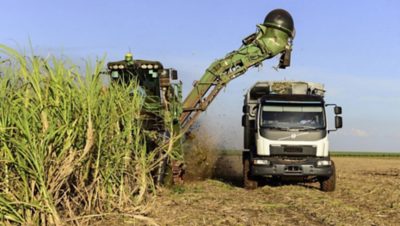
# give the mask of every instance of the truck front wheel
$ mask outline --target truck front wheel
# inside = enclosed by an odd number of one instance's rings
[[[320,190],[326,192],[331,192],[335,190],[336,180],[336,172],[334,163],[332,160],[332,173],[330,177],[326,178],[321,178],[320,181]]]
[[[243,157],[242,155],[243,161],[243,180],[244,188],[247,189],[256,189],[258,186],[258,180],[257,182],[256,178],[253,178],[250,173],[250,157],[248,152],[243,152]]]

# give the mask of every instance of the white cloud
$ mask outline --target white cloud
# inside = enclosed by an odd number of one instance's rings
[[[367,131],[361,129],[353,128],[351,130],[351,134],[352,136],[361,137],[368,137],[369,135]]]

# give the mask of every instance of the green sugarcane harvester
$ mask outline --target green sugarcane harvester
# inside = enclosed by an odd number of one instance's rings
[[[137,80],[142,93],[146,96],[144,108],[146,112],[145,129],[159,132],[159,134],[164,134],[168,130],[167,125],[173,124],[174,134],[187,132],[196,120],[201,112],[205,111],[223,87],[224,87],[232,80],[243,74],[251,67],[258,67],[265,60],[280,54],[279,68],[283,69],[290,65],[290,59],[292,47],[292,41],[295,35],[294,23],[290,14],[286,11],[282,9],[275,9],[266,16],[263,24],[257,25],[258,30],[241,41],[243,45],[237,50],[230,53],[223,58],[216,61],[211,64],[199,81],[196,81],[193,88],[182,103],[182,86],[181,82],[177,80],[177,71],[171,68],[167,69],[158,61],[138,60],[134,60],[131,54],[127,54],[124,60],[115,62],[109,62],[107,66],[112,79],[115,83],[122,83]],[[181,181],[183,175],[182,162],[177,160],[171,160],[170,166],[172,167],[173,178],[176,183]],[[157,181],[160,182],[164,179],[165,167],[161,167],[157,175]],[[177,140],[174,148],[181,148],[180,144],[182,140]]]

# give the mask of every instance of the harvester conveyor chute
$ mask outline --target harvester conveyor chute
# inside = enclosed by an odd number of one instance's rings
[[[243,40],[243,45],[237,50],[230,53],[224,58],[218,60],[211,64],[199,81],[195,83],[193,88],[183,103],[183,112],[180,118],[180,121],[183,131],[187,131],[193,124],[201,112],[206,110],[209,105],[215,98],[222,88],[230,81],[246,72],[249,68],[258,66],[265,60],[281,54],[279,68],[284,68],[290,65],[290,56],[293,38],[295,33],[292,16],[286,11],[281,9],[277,9],[270,12],[266,17],[263,24],[257,25],[258,29],[256,33],[250,35]]]

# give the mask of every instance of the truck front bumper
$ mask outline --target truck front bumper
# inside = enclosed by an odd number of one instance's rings
[[[299,161],[285,161],[279,160],[275,158],[263,158],[259,161],[257,161],[261,159],[253,158],[251,162],[251,169],[250,171],[253,176],[301,176],[299,177],[308,176],[316,176],[327,177],[331,176],[333,172],[331,164],[327,165],[321,165],[321,162],[327,163],[331,163],[330,158],[310,158],[305,160]]]

